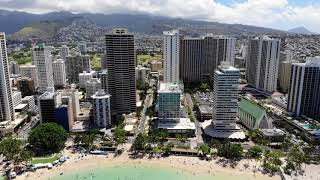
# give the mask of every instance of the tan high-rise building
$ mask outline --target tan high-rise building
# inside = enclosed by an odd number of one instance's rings
[[[35,65],[22,65],[24,66],[20,66],[20,73],[21,77],[27,77],[31,78],[34,82],[35,87],[37,87],[37,83],[38,81],[36,67]]]
[[[291,71],[292,65],[293,62],[289,61],[282,61],[284,62],[280,62],[279,69],[279,78],[278,76],[279,82],[279,90],[284,93],[288,93],[288,89],[290,84]]]

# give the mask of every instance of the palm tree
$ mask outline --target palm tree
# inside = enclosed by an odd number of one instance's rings
[[[298,169],[302,169],[301,168],[302,163],[306,162],[305,154],[300,150],[298,146],[295,146],[291,149],[290,150],[288,154],[287,159],[292,162],[294,166],[294,170],[296,170],[296,173]]]
[[[251,147],[248,151],[248,153],[247,153],[249,158],[257,160],[256,161],[256,163],[261,160],[263,153],[263,149],[259,146],[255,146]],[[256,171],[256,165],[255,163],[255,167],[254,174]]]
[[[203,156],[205,156],[209,154],[210,154],[210,147],[206,144],[201,144],[201,145],[197,147],[198,152],[201,152]]]

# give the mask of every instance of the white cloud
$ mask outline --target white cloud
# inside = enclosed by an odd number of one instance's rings
[[[286,0],[251,0],[236,2],[228,6],[222,4],[214,0],[0,0],[0,8],[19,10],[23,10],[34,13],[39,13],[64,10],[76,12],[84,12],[103,13],[107,14],[114,13],[145,13],[164,16],[188,18],[193,19],[246,24],[285,29],[297,26],[303,25],[311,30],[319,32],[320,30],[320,23],[316,21],[320,19],[320,5],[293,6]]]

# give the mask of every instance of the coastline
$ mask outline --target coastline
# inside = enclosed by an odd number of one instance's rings
[[[224,168],[221,164],[217,164],[218,160],[208,161],[200,160],[196,157],[172,156],[165,158],[154,158],[150,159],[146,158],[138,159],[131,159],[126,153],[120,156],[115,158],[110,156],[107,159],[106,156],[89,155],[84,157],[80,159],[77,157],[70,157],[70,159],[63,164],[50,170],[46,169],[39,169],[35,172],[29,172],[20,176],[17,176],[17,180],[23,179],[28,180],[39,179],[44,180],[56,178],[60,176],[60,173],[72,173],[81,172],[81,170],[96,169],[97,167],[101,168],[105,168],[118,166],[139,166],[139,165],[155,167],[176,169],[178,171],[180,170],[188,172],[196,176],[213,176],[218,175],[224,177],[241,177],[242,179],[253,180],[278,180],[282,179],[278,175],[271,177],[267,175],[264,175],[258,172],[253,173],[253,169],[256,162],[252,161],[249,161],[250,167],[246,169],[244,168],[244,164],[248,163],[248,160],[244,160],[240,161],[238,165],[234,169],[228,166]]]

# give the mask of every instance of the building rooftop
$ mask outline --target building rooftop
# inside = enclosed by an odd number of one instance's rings
[[[31,99],[35,99],[34,98],[33,96],[26,96],[21,100],[24,101],[24,100],[27,101]]]
[[[199,106],[199,111],[200,109],[201,114],[210,114],[214,111],[213,110],[212,106],[203,104]]]
[[[115,34],[128,34],[128,29],[120,28],[114,28],[113,30],[112,28],[112,33]]]
[[[216,71],[216,73],[221,74],[225,73],[226,72],[239,72],[239,69],[238,69],[231,65],[227,62],[221,62],[221,64]]]
[[[28,104],[21,104],[17,105],[14,109],[21,109],[19,110],[26,108],[24,107],[28,106]]]
[[[165,31],[164,30],[163,35],[173,36],[174,35],[179,35],[179,30],[173,30],[169,31]]]
[[[168,83],[160,83],[159,93],[160,92],[166,93],[173,92],[178,93],[182,93],[182,92],[178,84]]]
[[[177,122],[174,121],[170,122],[163,122],[159,121],[158,126],[158,128],[162,129],[177,130],[194,130],[195,128],[195,124],[192,122],[191,122],[189,118],[179,118],[181,119]]]
[[[75,121],[71,130],[71,132],[84,132],[88,130],[90,126],[90,121],[76,121],[76,123]]]
[[[105,93],[103,89],[101,89],[97,92],[96,93],[96,94],[92,96],[90,96],[94,99],[100,99],[109,98],[112,96],[109,94]]]
[[[39,43],[35,46],[34,47],[33,49],[36,50],[41,50],[42,48],[42,51],[45,47],[46,49],[46,47],[45,43]]]
[[[92,73],[94,72],[88,72],[84,71],[81,73],[79,73],[79,76],[90,75],[94,74]]]
[[[58,59],[53,62],[54,63],[64,63],[64,60],[62,59]]]
[[[261,129],[262,132],[264,136],[270,136],[268,137],[273,136],[284,136],[285,134],[285,132],[280,129],[275,129],[276,128],[272,129]]]
[[[139,65],[135,67],[137,68],[135,69],[142,70],[148,70],[150,69],[141,65]]]
[[[261,106],[254,102],[246,99],[247,98],[241,98],[241,100],[239,104],[239,108],[243,111],[244,111],[250,114],[256,119],[258,119],[262,116],[265,111],[266,110],[261,107]]]
[[[226,130],[228,129],[221,131],[223,130],[215,129],[212,125],[212,120],[207,120],[202,123],[201,122],[201,127],[206,135],[207,135],[214,138],[232,139],[244,139],[246,138],[245,134],[241,129],[240,127],[236,126],[235,129],[230,130]]]
[[[108,70],[103,70],[99,73],[102,74],[108,74]]]
[[[253,38],[256,40],[263,40],[267,41],[276,40],[281,41],[278,39],[269,37],[268,35],[263,35]]]
[[[53,99],[55,95],[55,93],[53,92],[47,92],[49,91],[46,92],[39,96],[39,99]]]

